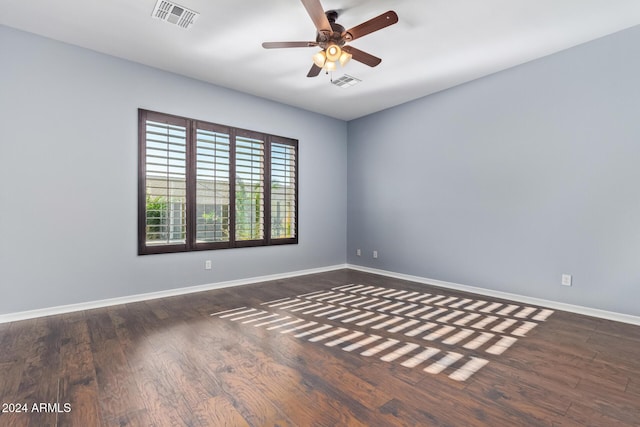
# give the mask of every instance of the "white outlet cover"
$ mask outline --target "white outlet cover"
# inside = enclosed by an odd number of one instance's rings
[[[572,284],[572,276],[568,274],[562,274],[561,283],[562,285],[567,286],[571,286]]]

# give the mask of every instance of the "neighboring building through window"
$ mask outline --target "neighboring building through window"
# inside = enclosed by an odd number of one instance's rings
[[[148,254],[282,244],[293,244],[298,242],[298,144],[297,140],[139,109],[139,254]]]

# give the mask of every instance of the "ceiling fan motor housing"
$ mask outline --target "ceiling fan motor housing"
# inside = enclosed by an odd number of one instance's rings
[[[326,49],[329,45],[335,44],[342,47],[349,38],[350,34],[345,32],[345,28],[341,25],[335,22],[338,16],[338,12],[334,10],[330,10],[325,13],[331,26],[332,32],[324,31],[317,31],[316,41],[321,48]]]

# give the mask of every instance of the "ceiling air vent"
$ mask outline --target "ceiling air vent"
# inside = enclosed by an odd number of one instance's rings
[[[192,25],[199,14],[199,13],[174,3],[164,0],[158,0],[153,11],[152,16],[155,18],[160,19],[179,26],[186,29]]]
[[[349,75],[346,75],[346,74],[341,77],[337,79],[331,81],[331,83],[337,86],[345,88],[353,86],[361,82],[361,80]]]

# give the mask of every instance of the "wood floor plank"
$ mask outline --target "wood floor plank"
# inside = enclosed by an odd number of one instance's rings
[[[0,362],[0,377],[3,381],[0,381],[0,402],[11,402],[17,395],[17,391],[20,385],[21,378],[24,370],[26,360],[23,358],[16,358],[11,361]]]
[[[31,405],[33,402],[26,402],[24,394],[18,392],[30,353],[34,350],[32,346],[37,337],[33,332],[37,323],[36,319],[3,325],[2,344],[0,348],[0,404],[8,404],[15,403]],[[15,426],[28,426],[30,421],[29,416],[23,413],[0,411],[0,425]]]
[[[483,371],[482,375],[478,375],[473,382],[464,390],[486,404],[498,408],[503,412],[510,413],[519,419],[526,420],[534,425],[541,424],[550,425],[554,419],[563,416],[571,405],[572,399],[557,390],[556,385],[542,378],[529,377],[518,370],[495,361]]]
[[[554,420],[554,426],[563,427],[567,426],[576,427],[626,427],[638,425],[637,420],[630,423],[622,421],[618,419],[610,414],[603,412],[596,408],[594,408],[589,404],[574,402],[566,413],[565,417]]]
[[[629,327],[629,325],[605,319],[602,319],[597,327],[596,332],[608,335],[627,339],[637,341],[640,345],[640,328]]]
[[[132,379],[136,384],[145,406],[137,405],[136,409],[146,408],[147,413],[153,424],[160,425],[164,423],[171,425],[201,425],[185,400],[184,391],[171,370],[158,354],[156,347],[166,340],[170,330],[166,329],[151,334],[145,327],[147,324],[152,325],[157,321],[156,314],[143,303],[130,306],[120,310],[111,310],[111,317],[117,319],[119,315],[129,317],[139,328],[138,335],[125,333],[129,331],[123,327],[118,320],[114,321],[116,325],[116,333],[122,346],[123,356],[132,370]]]
[[[340,349],[322,348],[310,352],[302,351],[304,344],[294,338],[278,334],[271,337],[270,347],[273,352],[271,358],[295,371],[300,371],[303,376],[297,380],[304,386],[321,391],[335,401],[346,403],[353,400],[354,402],[348,405],[352,411],[360,409],[360,412],[377,407],[392,397],[382,388],[376,387],[354,374],[353,370],[346,366],[343,359],[337,358],[336,355],[342,356]],[[256,330],[250,330],[244,336],[253,338],[253,342],[263,342],[268,337]],[[319,411],[318,405],[308,405],[317,412]],[[366,417],[361,414],[352,414],[356,416]],[[301,391],[307,396],[306,389]]]
[[[8,348],[14,340],[16,336],[12,336],[10,332],[12,323],[0,323],[0,348]]]
[[[640,402],[637,397],[626,392],[603,388],[600,384],[589,382],[579,383],[575,390],[575,394],[574,403],[581,402],[589,402],[589,406],[597,411],[621,422],[638,425],[640,422]]]
[[[290,418],[301,425],[367,425],[358,421],[353,411],[360,409],[351,396],[341,393],[337,397],[332,385],[324,381],[303,362],[293,368],[289,366],[301,360],[292,361],[267,355],[257,343],[264,343],[269,339],[273,340],[268,347],[282,348],[292,344],[290,338],[271,334],[265,334],[255,328],[248,333],[238,336],[235,357],[240,357],[243,362],[235,365],[233,372],[225,371],[222,378],[236,381],[238,377],[254,377],[254,390],[265,397]],[[304,402],[294,398],[297,396],[305,396]],[[326,368],[314,366],[314,370]],[[293,342],[295,347],[299,342]],[[343,410],[337,410],[340,406]]]
[[[150,420],[146,417],[143,409],[145,404],[131,368],[128,363],[107,309],[97,309],[87,315],[87,319],[98,388],[98,399],[103,422],[108,427],[142,417],[146,423],[150,425]]]
[[[636,374],[640,374],[640,359],[638,356],[638,351],[639,345],[637,341],[633,339],[624,338],[617,336],[605,334],[596,334],[589,338],[588,343],[598,352],[594,360],[602,361],[623,367],[628,371],[634,372]]]
[[[0,425],[4,426],[19,427],[28,427],[32,422],[32,418],[36,418],[33,415],[29,414],[18,413],[12,412],[6,413],[0,413]]]
[[[145,405],[140,402],[140,391],[117,340],[111,339],[98,344],[94,344],[93,352],[98,388],[98,400],[105,425],[116,425],[111,422],[129,419],[129,415]]]
[[[578,367],[581,371],[579,384],[582,386],[588,385],[599,388],[603,391],[614,391],[623,392],[626,390],[630,377],[633,373],[614,365],[598,360],[594,360],[584,364],[580,364]]]
[[[236,370],[232,368],[218,372],[218,376],[222,379],[223,388],[226,395],[233,396],[231,402],[245,420],[252,426],[270,425],[287,426],[297,426],[296,422],[292,420],[272,402],[269,398],[265,396],[256,389],[251,378],[243,376],[242,373],[247,371],[241,370],[239,375]]]
[[[215,396],[198,403],[195,409],[200,416],[201,421],[204,425],[226,427],[248,427],[250,426],[229,400],[223,396]]]
[[[399,383],[392,385],[396,391],[396,398],[379,408],[380,413],[389,413],[399,422],[407,421],[412,425],[456,426],[461,425],[479,427],[490,425],[494,426],[509,425],[514,425],[515,417],[508,413],[503,413],[490,405],[486,405],[477,399],[466,399],[467,394],[456,387],[443,387],[438,384],[431,385],[429,380],[434,380],[434,376],[427,378],[416,387],[411,389],[411,393],[403,391],[406,383]],[[435,394],[434,390],[439,390]]]
[[[587,363],[595,357],[596,352],[587,350],[581,355],[566,351],[566,347],[547,343],[531,342],[523,341],[514,350],[496,362],[509,366],[518,370],[523,378],[541,378],[556,386],[573,388],[578,384],[584,373],[581,363]]]
[[[61,326],[61,317],[45,317],[37,319],[35,326],[31,331],[33,335],[30,336],[34,346],[31,353],[25,359],[25,365],[22,373],[20,385],[17,391],[20,400],[28,403],[32,408],[29,418],[29,426],[43,426],[55,424],[56,414],[42,408],[40,404],[56,403],[58,396],[60,357],[59,357]],[[38,409],[34,411],[33,407],[34,403]]]
[[[65,325],[62,335],[62,344],[60,349],[61,369],[61,374],[60,394],[58,398],[58,403],[71,405],[71,411],[59,414],[58,425],[71,427],[81,425],[98,427],[102,425],[102,419],[98,397],[98,388],[95,369],[91,347],[91,340],[86,320],[83,314],[79,316],[73,313],[62,317]]]
[[[633,377],[629,379],[625,392],[640,399],[640,376],[633,376]]]

